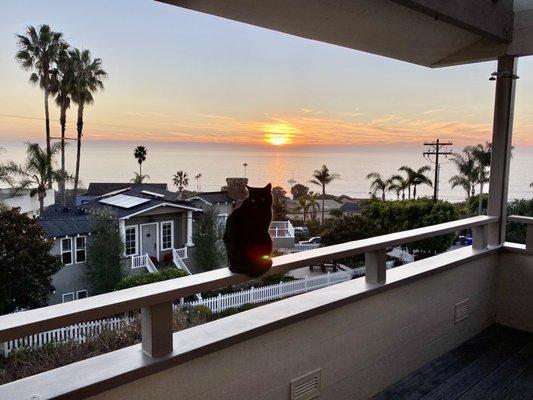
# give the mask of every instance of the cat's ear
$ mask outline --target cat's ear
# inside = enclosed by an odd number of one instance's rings
[[[266,190],[271,191],[272,187],[272,184],[270,183],[266,185],[265,188]]]

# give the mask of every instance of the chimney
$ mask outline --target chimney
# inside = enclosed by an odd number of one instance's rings
[[[228,196],[235,201],[237,206],[248,196],[248,191],[246,187],[248,180],[247,178],[226,178],[227,186]]]

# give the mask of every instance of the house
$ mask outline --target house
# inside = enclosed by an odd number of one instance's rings
[[[180,261],[174,258],[187,259],[187,248],[193,246],[193,212],[201,210],[188,202],[176,200],[176,194],[159,187],[140,185],[118,189],[110,187],[113,191],[98,196],[92,191],[92,201],[87,197],[79,207],[65,207],[54,205],[45,210],[39,219],[48,237],[54,240],[53,254],[61,256],[64,267],[52,277],[55,291],[49,298],[49,304],[69,301],[87,296],[91,294],[86,275],[86,252],[87,244],[94,229],[94,223],[98,214],[105,209],[109,210],[118,218],[120,234],[125,246],[123,262],[125,274],[134,274],[148,271],[154,272],[165,263],[175,263]]]
[[[32,195],[32,189],[23,189],[15,192],[12,188],[4,188],[0,190],[0,203],[10,208],[19,208],[21,213],[33,218],[38,216],[40,212],[40,208],[38,196],[36,194]],[[44,206],[45,208],[55,203],[55,193],[53,189],[48,189],[44,198]]]

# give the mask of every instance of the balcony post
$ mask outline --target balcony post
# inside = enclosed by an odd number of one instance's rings
[[[499,222],[488,227],[488,244],[492,246],[499,246],[505,242],[505,234],[507,210],[507,204],[509,177],[509,169],[512,141],[512,136],[517,60],[515,56],[503,56],[498,58],[494,109],[490,179],[488,209],[488,215],[499,217]]]
[[[187,225],[186,223],[187,229],[186,227],[187,231],[186,237],[187,235],[187,240],[185,246],[194,246],[193,237],[193,212],[191,211],[187,211]]]
[[[141,318],[142,348],[145,353],[152,357],[158,357],[169,353],[173,351],[172,334],[172,323],[173,317],[172,302],[166,302],[146,307],[141,308]]]
[[[365,257],[366,281],[369,283],[385,283],[386,279],[386,250],[378,250],[374,251],[365,253]]]
[[[488,235],[487,233],[488,229],[487,225],[483,225],[481,226],[477,226],[472,228],[472,235],[473,243],[472,245],[473,249],[478,250],[482,250],[487,249],[488,241]]]

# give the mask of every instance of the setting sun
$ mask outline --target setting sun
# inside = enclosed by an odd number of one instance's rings
[[[296,133],[296,128],[288,123],[277,123],[267,125],[263,128],[264,136],[264,141],[270,144],[275,146],[279,146],[289,144],[293,142],[294,133]]]

